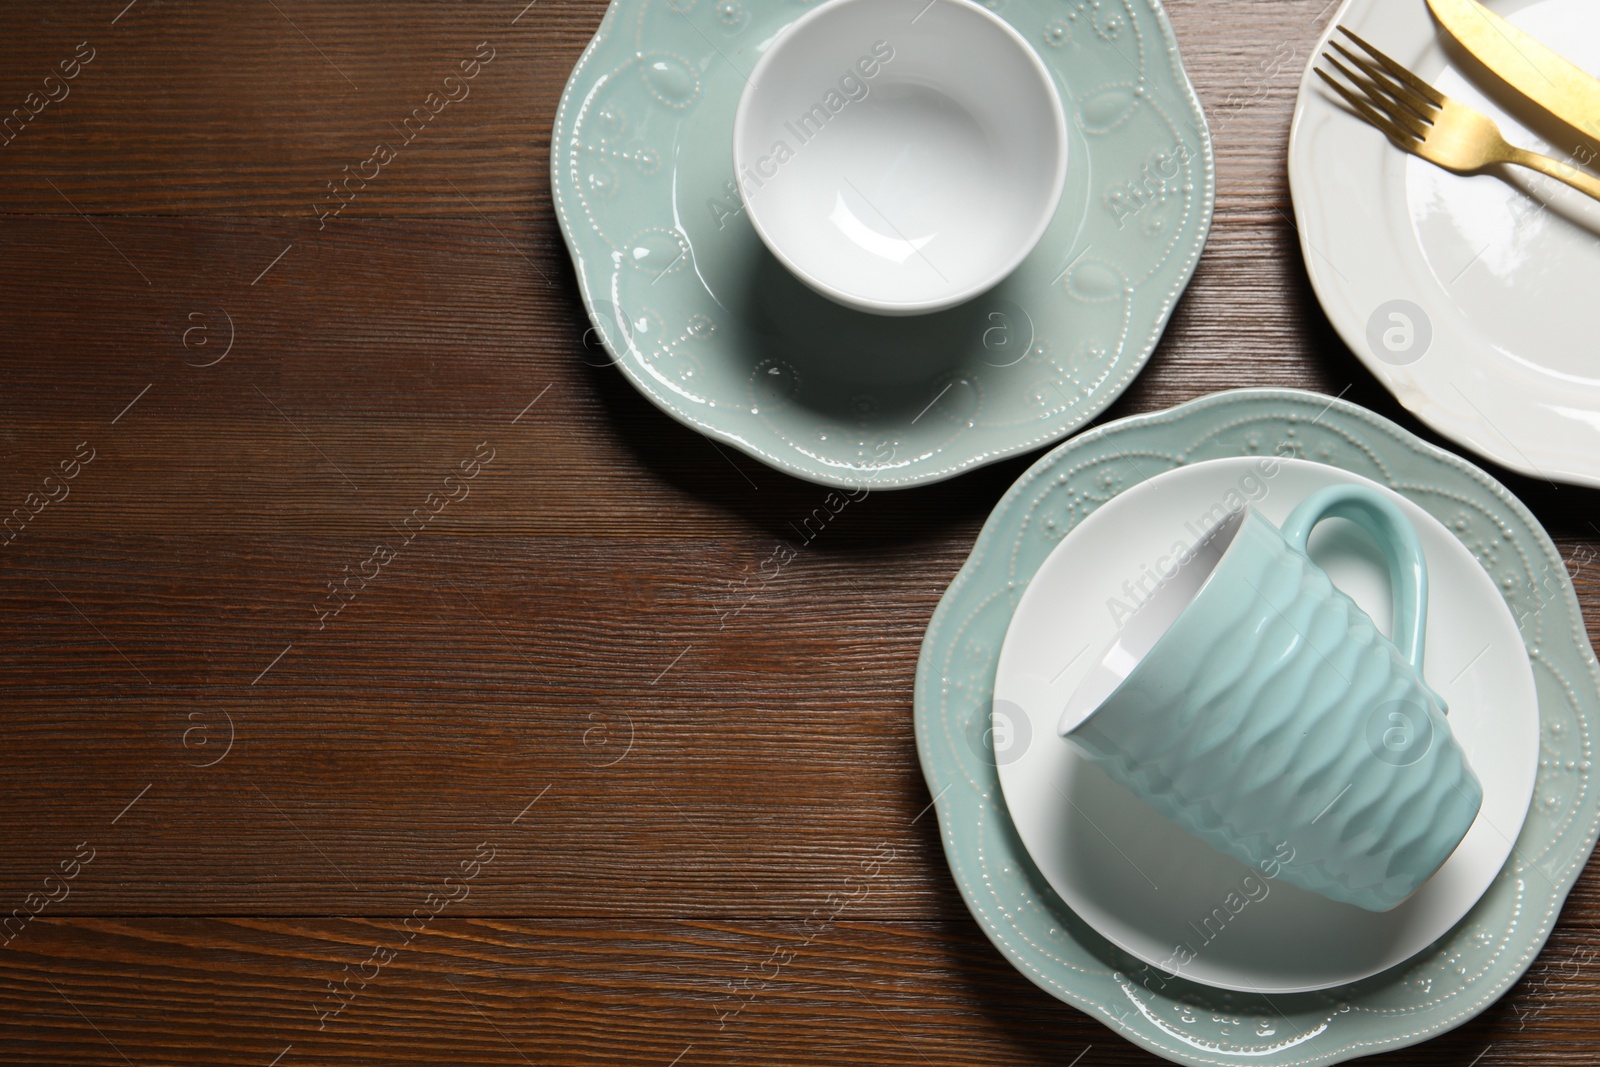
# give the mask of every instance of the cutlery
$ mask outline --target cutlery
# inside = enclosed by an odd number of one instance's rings
[[[1364,59],[1334,40],[1330,47],[1359,69],[1359,75],[1327,51],[1321,56],[1353,86],[1348,88],[1320,66],[1315,71],[1362,117],[1389,136],[1396,146],[1455,173],[1472,174],[1505,162],[1532,169],[1600,200],[1600,179],[1565,163],[1507,143],[1493,120],[1442,93],[1342,25],[1339,30],[1372,59]]]
[[[1469,52],[1514,90],[1562,122],[1592,137],[1600,137],[1600,81],[1476,0],[1427,0],[1438,22]]]

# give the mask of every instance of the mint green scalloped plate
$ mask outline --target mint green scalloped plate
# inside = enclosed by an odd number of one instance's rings
[[[1564,561],[1528,509],[1483,471],[1355,405],[1306,392],[1241,389],[1207,397],[1161,413],[1120,420],[1073,439],[1038,461],[1001,499],[930,621],[918,663],[914,714],[920,761],[936,804],[947,860],[966,903],[991,941],[1034,983],[1146,1048],[1180,1064],[1274,1067],[1327,1064],[1419,1042],[1460,1025],[1488,1007],[1523,974],[1543,946],[1564,900],[1595,846],[1600,809],[1590,762],[1600,715],[1600,675]],[[1149,983],[1140,963],[1103,940],[1067,909],[1034,867],[1007,816],[986,732],[998,655],[1016,602],[1050,551],[1084,517],[1123,489],[1171,468],[1207,459],[1274,452],[1282,444],[1304,458],[1362,474],[1412,499],[1454,531],[1500,586],[1520,624],[1537,683],[1542,752],[1532,805],[1510,860],[1478,904],[1450,933],[1407,963],[1359,983],[1316,993],[1265,997],[1219,991],[1177,980]]]
[[[614,0],[572,74],[558,108],[551,151],[553,200],[593,328],[587,339],[660,409],[689,426],[795,476],[830,485],[887,489],[927,483],[1055,441],[1100,414],[1145,364],[1198,260],[1212,217],[1215,174],[1206,121],[1183,69],[1169,23],[1157,0],[994,0],[989,5],[1030,40],[1054,76],[1069,118],[1069,167],[1061,206],[1040,244],[1011,277],[984,296],[940,314],[892,319],[847,310],[806,289],[776,262],[747,221],[733,184],[732,119],[745,79],[765,42],[809,8],[794,0]]]

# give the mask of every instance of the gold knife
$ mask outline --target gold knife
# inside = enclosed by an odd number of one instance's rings
[[[1439,22],[1468,51],[1517,92],[1576,131],[1600,140],[1600,81],[1476,0],[1427,0]]]

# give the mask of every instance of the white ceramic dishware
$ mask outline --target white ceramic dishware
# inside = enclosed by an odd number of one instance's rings
[[[1009,275],[1038,243],[1057,210],[1066,173],[1068,149],[1064,113],[1050,73],[1028,42],[1008,22],[972,0],[831,0],[797,20],[770,43],[749,76],[735,115],[733,143],[736,179],[751,223],[773,255],[810,288],[846,306],[883,315],[911,315],[947,309],[980,295]]]
[[[1130,488],[1088,515],[1050,554],[1021,597],[1001,650],[994,688],[996,760],[1008,810],[1032,859],[1069,908],[1107,939],[1159,971],[1218,988],[1273,994],[1321,989],[1357,981],[1400,963],[1436,941],[1469,911],[1503,867],[1529,807],[1538,760],[1539,713],[1532,672],[1518,628],[1498,588],[1466,546],[1419,506],[1383,488],[1416,528],[1432,578],[1426,642],[1425,674],[1450,704],[1449,727],[1483,783],[1482,809],[1459,847],[1434,877],[1400,906],[1378,914],[1288,885],[1278,864],[1250,868],[1192,836],[1104,774],[1055,732],[1062,710],[1103,649],[1154,587],[1162,558],[1199,541],[1217,507],[1246,503],[1276,525],[1312,492],[1334,484],[1377,484],[1321,463],[1267,456],[1212,460],[1179,468]],[[1388,567],[1375,547],[1343,520],[1321,523],[1311,541],[1311,558],[1374,619],[1391,619]],[[1002,754],[1002,738],[1031,738],[1019,753]]]
[[[1593,290],[1600,277],[1600,204],[1542,175],[1509,171],[1460,176],[1396,149],[1383,134],[1352,113],[1308,68],[1299,91],[1288,153],[1290,183],[1304,261],[1315,292],[1334,327],[1360,360],[1404,405],[1438,432],[1505,467],[1538,478],[1600,487],[1600,364],[1595,360]],[[1594,163],[1595,147],[1569,143],[1508,99],[1485,90],[1489,80],[1435,22],[1424,2],[1349,0],[1329,21],[1329,32],[1309,54],[1321,55],[1336,23],[1354,31],[1449,96],[1494,119],[1511,143],[1575,164]],[[1586,69],[1600,69],[1600,7],[1588,0],[1540,0],[1534,3],[1495,3],[1496,11]]]

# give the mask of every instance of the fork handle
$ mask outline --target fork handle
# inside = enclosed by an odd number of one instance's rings
[[[1513,147],[1506,158],[1508,162],[1535,170],[1549,177],[1562,182],[1596,200],[1600,200],[1600,178],[1553,158],[1524,149]]]

